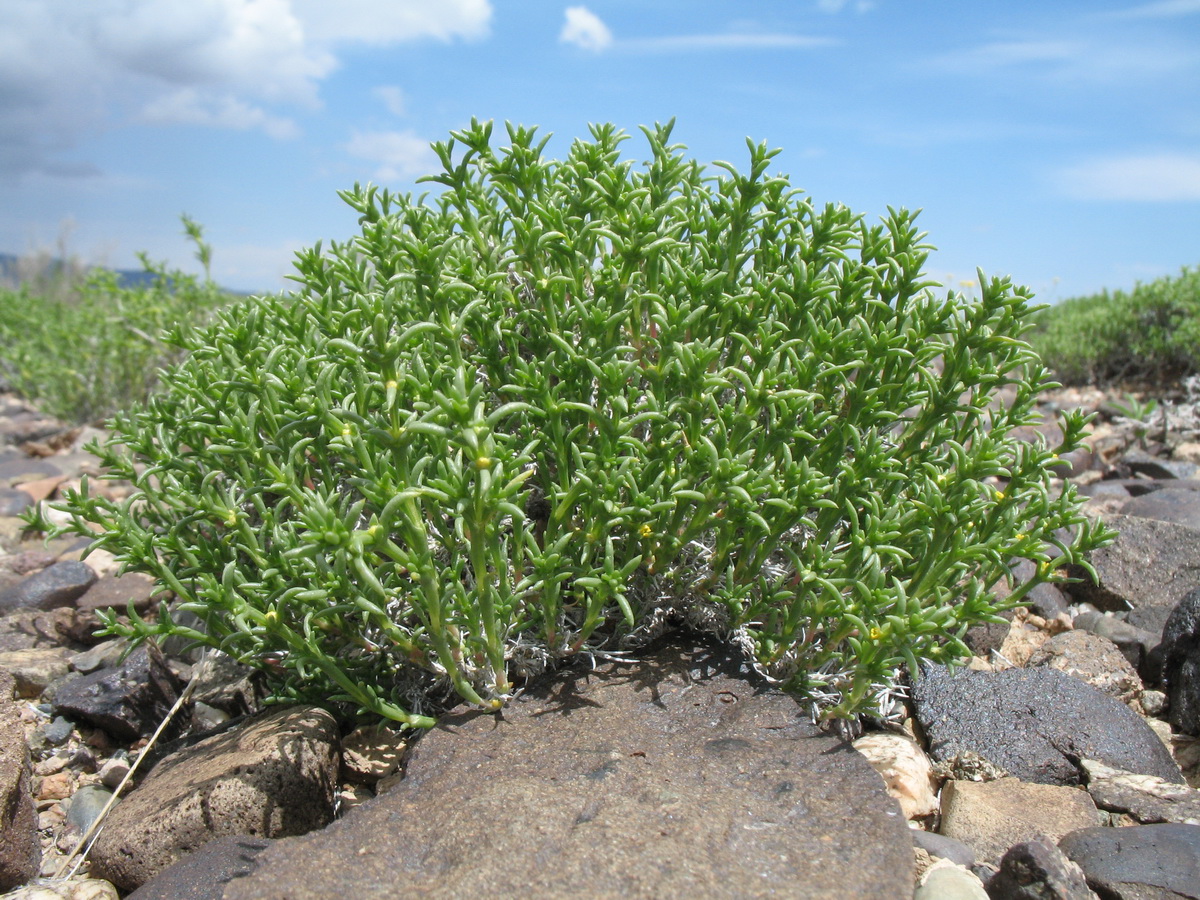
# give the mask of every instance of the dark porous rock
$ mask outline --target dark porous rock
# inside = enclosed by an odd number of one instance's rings
[[[271,844],[271,840],[247,835],[228,835],[214,839],[195,852],[170,865],[127,896],[125,900],[222,900],[226,884],[235,879],[243,877],[255,870],[257,856]]]
[[[257,713],[260,707],[256,685],[260,676],[255,670],[225,654],[215,650],[208,650],[197,664],[193,673],[196,683],[193,693],[193,699],[234,717]]]
[[[125,889],[135,889],[169,866],[220,836],[241,835],[270,838],[298,835],[325,826],[333,819],[338,763],[338,727],[331,713],[316,708],[300,706],[278,709],[240,728],[217,735],[162,760],[137,789],[116,806],[91,851],[92,872]],[[341,896],[340,889],[327,896]]]
[[[1030,610],[1036,614],[1046,619],[1051,620],[1068,611],[1070,600],[1058,587],[1052,584],[1043,582],[1031,589],[1025,598]]]
[[[15,685],[12,675],[0,670],[0,891],[8,891],[36,876],[41,862],[41,847],[37,830],[38,822],[30,787],[30,755],[14,694]]]
[[[1174,823],[1200,825],[1200,791],[1185,785],[1167,782],[1153,776],[1133,774],[1092,760],[1082,760],[1088,779],[1088,791],[1097,805],[1103,809],[1127,814],[1143,824]]]
[[[277,843],[260,855],[257,871],[228,885],[225,900],[314,900],[327,897],[390,898],[398,895],[433,898],[484,897],[700,898],[790,896],[911,899],[914,850],[901,810],[871,766],[850,745],[813,728],[794,699],[751,679],[752,672],[726,651],[690,644],[646,651],[639,663],[575,667],[534,683],[499,714],[470,711],[448,715],[416,743],[403,781],[318,834]]]
[[[1121,514],[1177,523],[1195,529],[1200,529],[1200,492],[1184,488],[1176,489],[1172,488],[1155,491],[1128,501],[1121,508]]]
[[[999,615],[1007,621],[999,622],[990,622],[974,626],[968,629],[965,634],[963,640],[974,655],[987,658],[992,651],[998,651],[1003,644],[1010,631],[1013,614],[1013,610],[1006,610]]]
[[[996,673],[960,670],[952,675],[937,667],[930,667],[912,690],[917,719],[928,739],[931,757],[936,761],[949,761],[967,751],[977,753],[1018,778],[1037,783],[1076,785],[1082,782],[1079,759],[1096,759],[1119,767],[1182,784],[1183,778],[1166,747],[1144,720],[1124,704],[1071,676],[1048,669],[1012,669]]]
[[[1097,896],[1088,886],[1083,871],[1056,846],[1044,837],[1014,845],[1002,858],[997,873],[988,881],[987,890],[990,900],[1096,900]]]
[[[1191,592],[1171,611],[1163,631],[1162,652],[1162,681],[1169,699],[1169,719],[1174,728],[1187,734],[1200,735],[1200,588]]]
[[[82,596],[97,580],[95,572],[86,564],[76,561],[61,561],[25,578],[0,595],[0,610],[26,608],[45,610],[72,605],[76,599]]]
[[[99,670],[59,686],[54,697],[55,712],[100,728],[118,740],[132,741],[141,736],[149,736],[167,714],[178,697],[182,686],[170,669],[158,648],[148,642],[133,652],[119,668]]]
[[[1140,693],[1143,686],[1136,670],[1113,642],[1097,635],[1079,629],[1054,635],[1032,653],[1026,664],[1030,668],[1047,667],[1076,677],[1126,704]]]
[[[1105,523],[1117,530],[1118,536],[1112,544],[1092,552],[1090,561],[1097,575],[1097,582],[1080,566],[1068,566],[1068,574],[1081,580],[1065,586],[1076,601],[1088,601],[1101,610],[1124,610],[1143,607],[1156,607],[1168,611],[1200,581],[1200,530],[1174,523],[1127,515],[1105,516]]]
[[[1071,833],[1060,840],[1059,848],[1082,869],[1090,886],[1108,900],[1175,900],[1181,898],[1200,900],[1200,825],[1160,824],[1115,828],[1101,827],[1084,829]]]

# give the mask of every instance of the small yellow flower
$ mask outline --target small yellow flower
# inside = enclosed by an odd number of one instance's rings
[[[238,515],[236,510],[229,510],[227,515],[225,518],[225,524],[229,527],[235,527],[238,522]]]
[[[869,632],[869,639],[873,641],[879,641],[883,636],[883,632],[877,627],[872,627]]]
[[[341,433],[343,437],[348,437],[352,435],[352,430],[349,425],[345,425],[343,428]]]
[[[390,380],[386,382],[385,388],[389,390],[393,390],[398,388],[398,384],[396,380]]]
[[[477,469],[482,470],[490,469],[493,463],[492,459],[486,456],[481,456],[476,459],[476,465]]]
[[[650,537],[653,532],[651,527],[648,523],[641,525],[639,532],[642,538],[646,538]]]

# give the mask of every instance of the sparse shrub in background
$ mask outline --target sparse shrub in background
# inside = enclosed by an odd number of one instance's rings
[[[1055,577],[1051,554],[1075,563],[1109,536],[1081,517],[1073,487],[1051,483],[1056,454],[1076,448],[1086,420],[1066,414],[1060,448],[1018,442],[1009,432],[1032,422],[1047,372],[1020,338],[1030,297],[1004,280],[981,280],[978,300],[936,295],[922,273],[927,251],[909,213],[894,210],[877,226],[841,206],[815,207],[784,178],[766,174],[773,151],[750,144],[750,173],[712,176],[670,144],[670,126],[646,129],[651,159],[641,169],[620,158],[621,132],[598,126],[560,162],[547,160],[533,131],[509,126],[510,147],[491,149],[491,126],[476,123],[435,148],[444,165],[433,200],[356,187],[342,196],[362,217],[359,237],[298,256],[295,295],[253,300],[222,312],[211,329],[176,336],[188,356],[144,406],[117,416],[102,455],[113,476],[135,480],[139,492],[123,503],[73,492],[64,505],[75,529],[162,583],[204,627],[186,628],[164,607],[157,621],[109,622],[109,631],[136,639],[178,633],[265,669],[278,697],[341,702],[412,725],[431,725],[429,693],[448,684],[471,703],[496,708],[512,695],[515,682],[572,655],[640,647],[673,624],[687,623],[730,639],[824,719],[892,712],[904,669],[964,656],[963,630],[1021,602],[1032,586]],[[1036,575],[1001,603],[993,593],[1019,558],[1037,561]],[[1016,393],[1009,406],[992,403],[1006,385]]]
[[[0,380],[50,414],[74,424],[96,423],[133,404],[144,401],[157,381],[158,370],[181,359],[181,350],[162,341],[164,331],[205,321],[217,309],[233,300],[208,279],[211,248],[203,241],[200,227],[184,216],[184,226],[206,271],[204,280],[141,259],[153,282],[143,287],[122,287],[115,272],[98,268],[85,275],[77,265],[50,267],[44,277],[33,277],[10,289],[0,288]]]
[[[1032,344],[1059,379],[1068,384],[1106,384],[1129,381],[1169,384],[1200,371],[1200,268],[1184,268],[1178,277],[1165,277],[1136,287],[1131,291],[1099,294],[1066,300],[1034,315],[1035,328],[1029,337]]]

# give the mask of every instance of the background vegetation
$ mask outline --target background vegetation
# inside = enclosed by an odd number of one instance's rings
[[[1170,385],[1182,378],[1200,372],[1200,268],[1186,268],[1176,277],[1166,277],[1134,287],[1131,291],[1117,291],[1070,299],[1034,314],[1035,327],[1027,338],[1060,380],[1066,384],[1110,384],[1136,382],[1150,387]]]
[[[141,256],[146,275],[132,283],[110,270],[86,267],[67,255],[33,254],[14,266],[0,288],[0,387],[16,391],[47,413],[73,424],[99,424],[118,411],[145,400],[157,381],[159,369],[178,361],[182,352],[161,337],[169,329],[188,329],[208,320],[214,311],[237,298],[216,286],[208,276],[212,248],[203,241],[201,228],[185,216],[182,221],[206,273],[203,279],[157,265]]]

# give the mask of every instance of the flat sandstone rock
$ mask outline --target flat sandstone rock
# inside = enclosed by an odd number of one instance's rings
[[[633,898],[813,897],[911,898],[914,883],[911,838],[899,808],[864,758],[848,745],[813,728],[794,699],[756,684],[739,662],[703,645],[646,652],[638,664],[580,666],[534,684],[499,715],[471,711],[447,716],[416,744],[403,782],[320,832],[276,842],[258,858],[255,872],[228,885],[225,900],[424,897]]]

